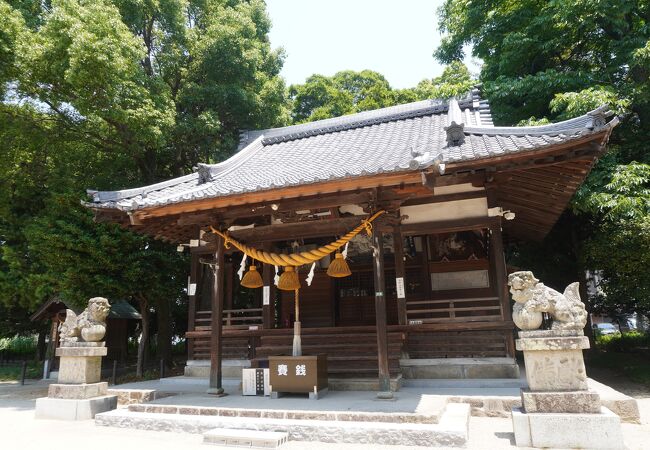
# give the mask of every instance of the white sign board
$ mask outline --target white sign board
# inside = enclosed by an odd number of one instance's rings
[[[402,277],[397,277],[396,280],[396,288],[397,298],[401,299],[405,298],[405,291],[404,278]]]
[[[189,296],[193,296],[196,295],[196,289],[197,287],[196,283],[190,283],[189,286],[188,290],[188,294]]]
[[[263,286],[263,306],[270,305],[270,286]]]
[[[467,289],[484,288],[489,287],[489,279],[488,270],[472,270],[470,271],[444,272],[440,273],[431,273],[431,282],[432,290],[435,291],[459,289]]]
[[[256,384],[256,369],[242,369],[242,394],[246,396],[249,395],[257,395]]]
[[[242,369],[242,395],[249,396],[259,395],[270,396],[270,377],[269,368],[263,369]]]

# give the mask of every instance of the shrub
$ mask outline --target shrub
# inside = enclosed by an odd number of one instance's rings
[[[0,353],[3,359],[9,360],[22,359],[28,359],[35,356],[37,345],[36,338],[33,336],[15,336],[11,338],[4,338],[0,339]]]
[[[22,370],[22,366],[18,363],[6,366],[0,366],[0,382],[5,381],[16,381],[20,380]],[[39,379],[42,375],[43,371],[43,367],[40,363],[33,361],[27,362],[26,379]]]
[[[598,336],[596,338],[596,342],[599,347],[604,350],[614,352],[629,352],[649,347],[650,341],[650,334],[647,334],[636,331],[632,331],[621,334]]]
[[[184,338],[179,338],[175,339],[172,345],[172,354],[175,355],[186,355],[187,350],[186,349],[186,339]]]

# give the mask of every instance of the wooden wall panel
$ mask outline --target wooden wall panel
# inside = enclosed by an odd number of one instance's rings
[[[308,274],[302,271],[299,275],[303,286],[300,290],[300,316],[302,327],[326,327],[333,326],[332,317],[332,303],[331,296],[334,295],[331,288],[331,278],[322,270],[316,270],[311,287],[307,286],[304,280]],[[285,328],[292,326],[294,314],[294,292],[281,291],[281,306],[280,327]]]

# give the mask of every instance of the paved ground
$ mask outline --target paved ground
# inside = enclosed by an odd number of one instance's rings
[[[152,389],[177,393],[172,396],[161,398],[150,403],[170,405],[184,405],[212,407],[293,410],[344,411],[350,410],[367,412],[406,413],[416,412],[435,415],[441,406],[441,395],[485,395],[486,390],[475,387],[460,388],[402,387],[393,400],[378,400],[375,391],[332,391],[317,401],[308,400],[306,394],[286,395],[276,399],[268,397],[241,396],[239,380],[224,379],[224,389],[227,395],[219,398],[206,394],[207,379],[178,377],[159,380],[118,385],[122,389]],[[491,396],[519,396],[519,388],[488,388]]]
[[[120,429],[95,426],[93,421],[75,422],[67,422],[33,419],[35,398],[46,395],[47,384],[32,382],[24,387],[13,383],[0,383],[0,420],[2,432],[1,447],[9,449],[17,448],[28,450],[40,448],[51,450],[68,450],[74,447],[76,442],[82,442],[96,450],[127,450],[134,449],[179,450],[206,450],[200,436],[183,434]],[[494,418],[472,417],[470,424],[470,440],[467,448],[471,450],[495,450],[515,448],[514,444],[510,419]],[[642,425],[623,424],[623,430],[627,447],[631,450],[650,449],[650,396],[638,399],[642,417]],[[314,443],[309,443],[307,447],[311,450],[366,449],[370,446]],[[291,442],[283,448],[290,450],[306,449],[305,442]],[[381,446],[372,446],[373,449],[385,450],[416,449],[413,447]]]

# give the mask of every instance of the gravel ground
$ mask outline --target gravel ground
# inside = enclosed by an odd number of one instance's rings
[[[614,389],[623,393],[636,399],[646,399],[650,398],[650,387],[642,384],[633,382],[622,376],[614,370],[600,367],[587,367],[587,372],[589,377],[609,386]]]
[[[14,383],[0,383],[0,419],[2,434],[0,447],[8,449],[21,449],[28,450],[42,448],[50,450],[68,450],[78,445],[89,446],[94,450],[144,450],[148,449],[165,450],[195,450],[209,448],[201,443],[201,436],[197,435],[182,434],[101,427],[96,427],[93,421],[71,422],[34,419],[35,398],[46,395],[48,385],[33,382],[25,386],[21,386]],[[471,450],[495,450],[515,448],[510,419],[494,418],[472,417],[470,423],[470,439],[467,448]],[[623,430],[627,447],[631,450],[650,449],[650,398],[638,399],[642,417],[642,425],[623,424]],[[352,445],[296,442],[290,442],[282,448],[289,450],[303,450],[374,449],[380,450],[419,449],[414,447]]]

